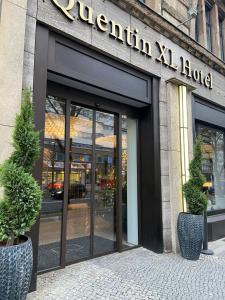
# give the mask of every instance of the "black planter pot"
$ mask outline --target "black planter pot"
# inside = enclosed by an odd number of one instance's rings
[[[198,260],[201,252],[203,239],[203,223],[204,225],[203,216],[201,215],[195,215],[188,213],[180,213],[178,217],[177,227],[179,243],[181,252],[181,255],[185,258],[191,260]]]
[[[21,236],[21,240],[25,241],[18,245],[6,247],[0,247],[0,299],[9,300],[22,300],[26,299],[30,284],[32,271],[33,262],[32,243],[30,238],[25,236]]]

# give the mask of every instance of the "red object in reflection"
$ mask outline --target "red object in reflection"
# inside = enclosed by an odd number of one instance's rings
[[[98,187],[99,185],[102,189],[107,188],[111,189],[112,188],[116,185],[114,185],[114,180],[108,179],[100,179],[99,183],[98,181]]]
[[[63,183],[61,182],[54,182],[49,184],[48,183],[48,188],[49,190],[58,189],[62,189],[63,187]]]

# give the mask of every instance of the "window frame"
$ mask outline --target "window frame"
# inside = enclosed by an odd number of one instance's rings
[[[225,18],[222,14],[222,13],[219,12],[219,18],[218,16],[219,26],[219,34],[220,42],[219,40],[220,44],[220,57],[224,62],[225,60],[225,51],[224,38],[224,34],[223,25]]]
[[[212,22],[211,15],[212,5],[207,1],[205,1],[205,18],[206,34],[206,48],[211,52],[213,51],[212,34]]]
[[[194,141],[198,134],[197,128],[197,124],[203,125],[206,126],[223,131],[225,137],[225,108],[220,105],[215,104],[211,102],[206,99],[199,96],[200,95],[193,94],[192,100],[193,110],[192,118],[193,122],[192,124],[193,126],[193,140],[194,138]],[[223,209],[216,209],[212,211],[207,211],[208,216],[221,214],[225,214],[225,208]],[[224,162],[225,160],[225,138],[224,140]]]
[[[198,43],[199,41],[199,22],[200,24],[199,19],[199,14],[200,13],[198,13],[195,19],[195,39]],[[197,5],[197,11],[199,12],[199,7],[200,7],[198,2]]]

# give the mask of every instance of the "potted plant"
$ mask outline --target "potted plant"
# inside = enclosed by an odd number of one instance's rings
[[[10,299],[17,300],[25,299],[29,289],[32,271],[33,258],[32,257],[32,246],[31,239],[23,234],[30,229],[35,222],[39,212],[41,203],[41,191],[39,186],[32,176],[31,172],[36,160],[38,159],[40,151],[39,140],[39,133],[34,131],[33,116],[33,111],[30,99],[31,95],[30,91],[24,90],[22,96],[21,112],[17,115],[13,135],[13,144],[14,150],[10,157],[0,166],[0,184],[3,188],[3,195],[0,201],[0,259],[1,265],[0,270],[0,298],[5,300]]]
[[[202,173],[202,142],[200,138],[197,138],[194,148],[194,153],[193,158],[189,166],[190,178],[183,186],[183,191],[185,199],[187,204],[188,212],[183,212],[179,214],[177,226],[179,242],[182,256],[187,259],[192,260],[196,260],[199,258],[201,251],[203,239],[203,213],[207,207],[207,195],[203,191],[203,183],[206,181]]]

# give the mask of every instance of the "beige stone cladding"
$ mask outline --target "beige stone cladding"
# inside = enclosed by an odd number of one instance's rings
[[[23,83],[23,87],[29,88],[33,91],[33,85],[34,63],[35,43],[36,23],[37,5],[36,1],[31,0],[33,1],[28,1],[27,5],[26,18],[25,40],[24,53],[24,62]]]
[[[213,0],[209,1],[203,0],[145,0],[145,4],[155,11],[160,14],[168,21],[178,28],[186,34],[197,40],[202,46],[207,48],[207,41],[206,18],[206,14],[205,9],[206,5],[210,7],[210,19],[212,34],[212,51],[217,57],[221,57],[219,26],[219,14],[224,16],[225,10],[225,2],[220,0]],[[193,13],[191,16],[191,12]],[[195,14],[197,11],[197,15]]]
[[[2,5],[0,23],[0,104],[0,136],[1,142],[0,163],[8,157],[12,149],[11,144],[11,139],[12,129],[14,125],[15,115],[19,110],[21,99],[23,67],[24,45],[26,10],[27,1],[23,0],[3,0]]]
[[[124,3],[130,3],[130,5],[136,5],[134,0],[119,1],[117,6],[114,0],[82,0],[84,4],[92,7],[94,17],[101,13],[105,14],[108,20],[114,20],[122,25],[124,29],[128,26],[133,30],[137,27],[141,37],[152,43],[152,57],[148,57],[115,39],[110,38],[108,33],[97,30],[95,24],[91,25],[80,20],[77,15],[77,7],[70,13],[76,17],[71,23],[60,10],[54,6],[51,0],[44,1],[40,0],[35,4],[36,0],[33,0],[27,19],[24,73],[24,83],[32,85],[33,81],[34,45],[35,20],[36,16],[41,23],[56,29],[74,39],[121,61],[160,78],[160,137],[161,171],[162,203],[164,251],[177,251],[176,222],[177,215],[182,208],[181,178],[179,120],[179,107],[178,86],[182,84],[187,86],[188,116],[189,156],[192,157],[192,99],[194,95],[198,96],[225,107],[225,93],[224,64],[202,47],[196,44],[194,40],[186,36],[182,37],[175,27],[171,29],[175,36],[169,36],[167,30],[171,26],[166,24],[167,29],[160,29],[163,24],[163,18],[141,6],[140,12],[129,9]],[[186,76],[182,75],[180,67],[181,63],[180,58],[182,56],[191,62],[191,69],[201,70],[204,75],[212,73],[213,83],[213,88],[211,89]],[[155,41],[174,51],[174,65],[179,66],[177,71],[155,60],[160,54]],[[160,26],[151,21],[151,17],[158,22]],[[180,1],[185,8],[187,1]],[[60,0],[65,4],[69,2],[66,0]],[[215,70],[216,65],[219,72]]]
[[[195,33],[195,23],[196,19],[194,18],[190,18],[190,16],[188,13],[189,9],[197,6],[198,0],[145,0],[145,4],[155,11],[160,14],[168,21],[174,25],[177,26],[179,25],[179,29],[183,31],[185,33],[193,37],[194,39]]]

